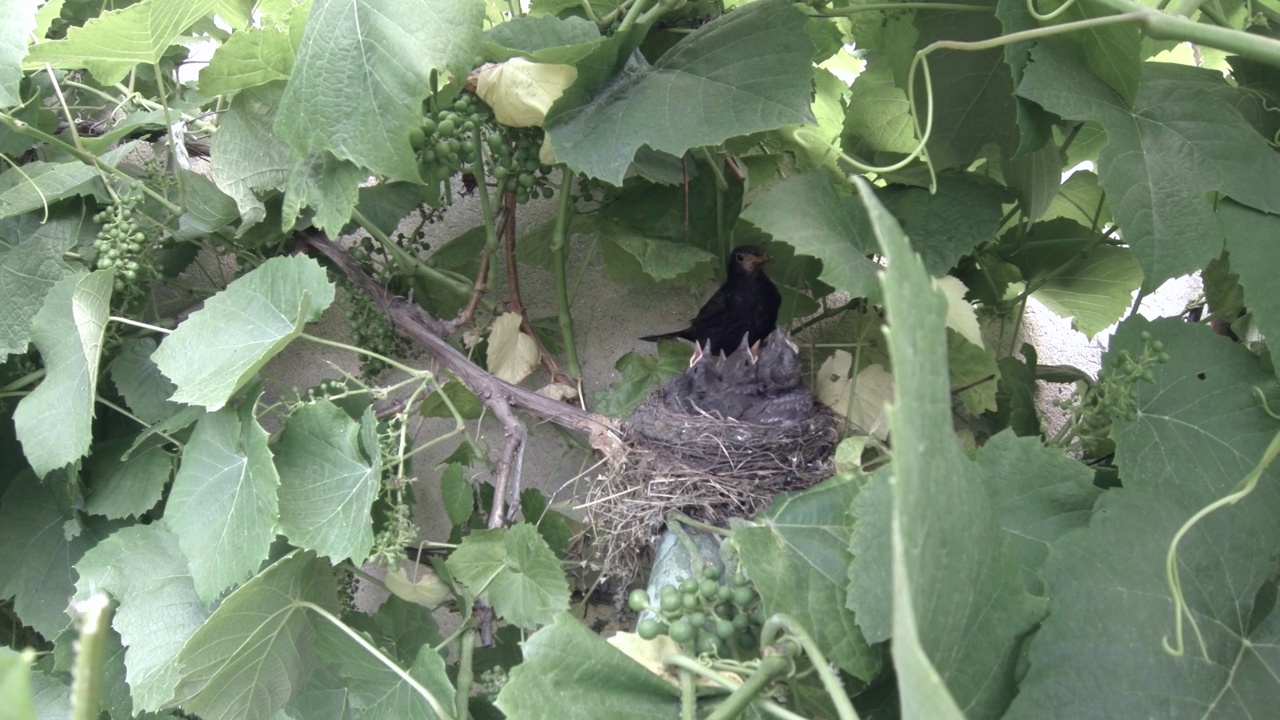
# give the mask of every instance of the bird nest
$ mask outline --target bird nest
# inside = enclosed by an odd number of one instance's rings
[[[624,586],[634,580],[673,511],[712,525],[725,525],[730,518],[750,518],[767,508],[779,493],[807,489],[833,474],[832,459],[839,437],[839,419],[799,384],[799,370],[793,354],[779,363],[766,347],[756,366],[763,377],[772,366],[787,365],[786,375],[794,373],[796,382],[783,381],[763,388],[748,382],[750,401],[755,406],[740,414],[758,419],[751,422],[738,420],[712,408],[741,401],[723,400],[725,388],[699,389],[699,380],[719,383],[721,372],[728,376],[737,352],[706,367],[697,366],[659,387],[622,423],[620,446],[609,456],[608,470],[594,483],[587,496],[588,524],[605,576]],[[757,409],[782,404],[790,409],[786,414],[762,414]]]

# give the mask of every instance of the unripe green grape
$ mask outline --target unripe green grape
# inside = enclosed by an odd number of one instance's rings
[[[680,609],[682,604],[682,597],[680,593],[676,592],[669,593],[663,592],[660,597],[660,607],[662,611],[669,613],[674,612]]]
[[[688,642],[694,638],[695,632],[694,628],[687,619],[682,618],[671,624],[668,628],[668,635],[678,643],[684,643]]]
[[[724,619],[720,619],[715,622],[714,632],[715,636],[722,640],[727,640],[734,636],[737,629],[731,621]]]
[[[738,586],[733,589],[732,602],[740,608],[744,608],[751,604],[755,598],[755,593],[750,587],[744,586]]]
[[[636,589],[631,592],[628,597],[628,605],[634,611],[639,612],[649,608],[649,598],[647,592],[642,589]]]
[[[447,136],[452,135],[455,131],[455,125],[451,119],[447,119],[440,123],[437,129],[438,134]]]
[[[739,613],[731,620],[732,626],[738,630],[746,630],[750,625],[750,617],[745,613]]]
[[[695,611],[686,616],[692,625],[696,628],[700,628],[704,626],[707,620],[707,617],[705,613],[701,611]]]
[[[437,131],[437,125],[435,121],[425,117],[422,124],[422,130],[425,136],[433,134]]]
[[[657,620],[650,618],[646,618],[640,622],[637,628],[637,634],[642,638],[646,640],[652,640],[662,634],[662,625]]]
[[[682,593],[680,597],[682,608],[687,611],[694,611],[700,604],[699,598],[696,594],[688,593],[689,594]]]

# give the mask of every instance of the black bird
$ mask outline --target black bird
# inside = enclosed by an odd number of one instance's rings
[[[756,246],[744,245],[734,249],[727,261],[727,280],[703,306],[687,328],[678,331],[640,338],[647,341],[679,338],[710,345],[709,354],[731,353],[739,345],[745,333],[749,344],[755,344],[775,330],[781,297],[776,287],[763,271],[762,266],[773,258]]]

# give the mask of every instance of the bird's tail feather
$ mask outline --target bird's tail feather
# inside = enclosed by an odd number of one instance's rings
[[[676,331],[668,333],[641,337],[640,340],[652,342],[657,342],[661,340],[676,339],[681,337],[681,331]]]

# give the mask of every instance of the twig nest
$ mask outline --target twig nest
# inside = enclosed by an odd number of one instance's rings
[[[766,508],[779,493],[808,488],[833,474],[832,458],[839,439],[838,417],[818,402],[800,382],[799,363],[794,349],[779,330],[758,353],[744,345],[724,359],[697,353],[690,369],[659,387],[621,424],[621,451],[611,454],[608,471],[592,486],[587,497],[588,523],[601,555],[603,574],[624,584],[629,583],[658,538],[670,512],[676,511],[710,524],[723,525],[732,517],[751,517]]]

